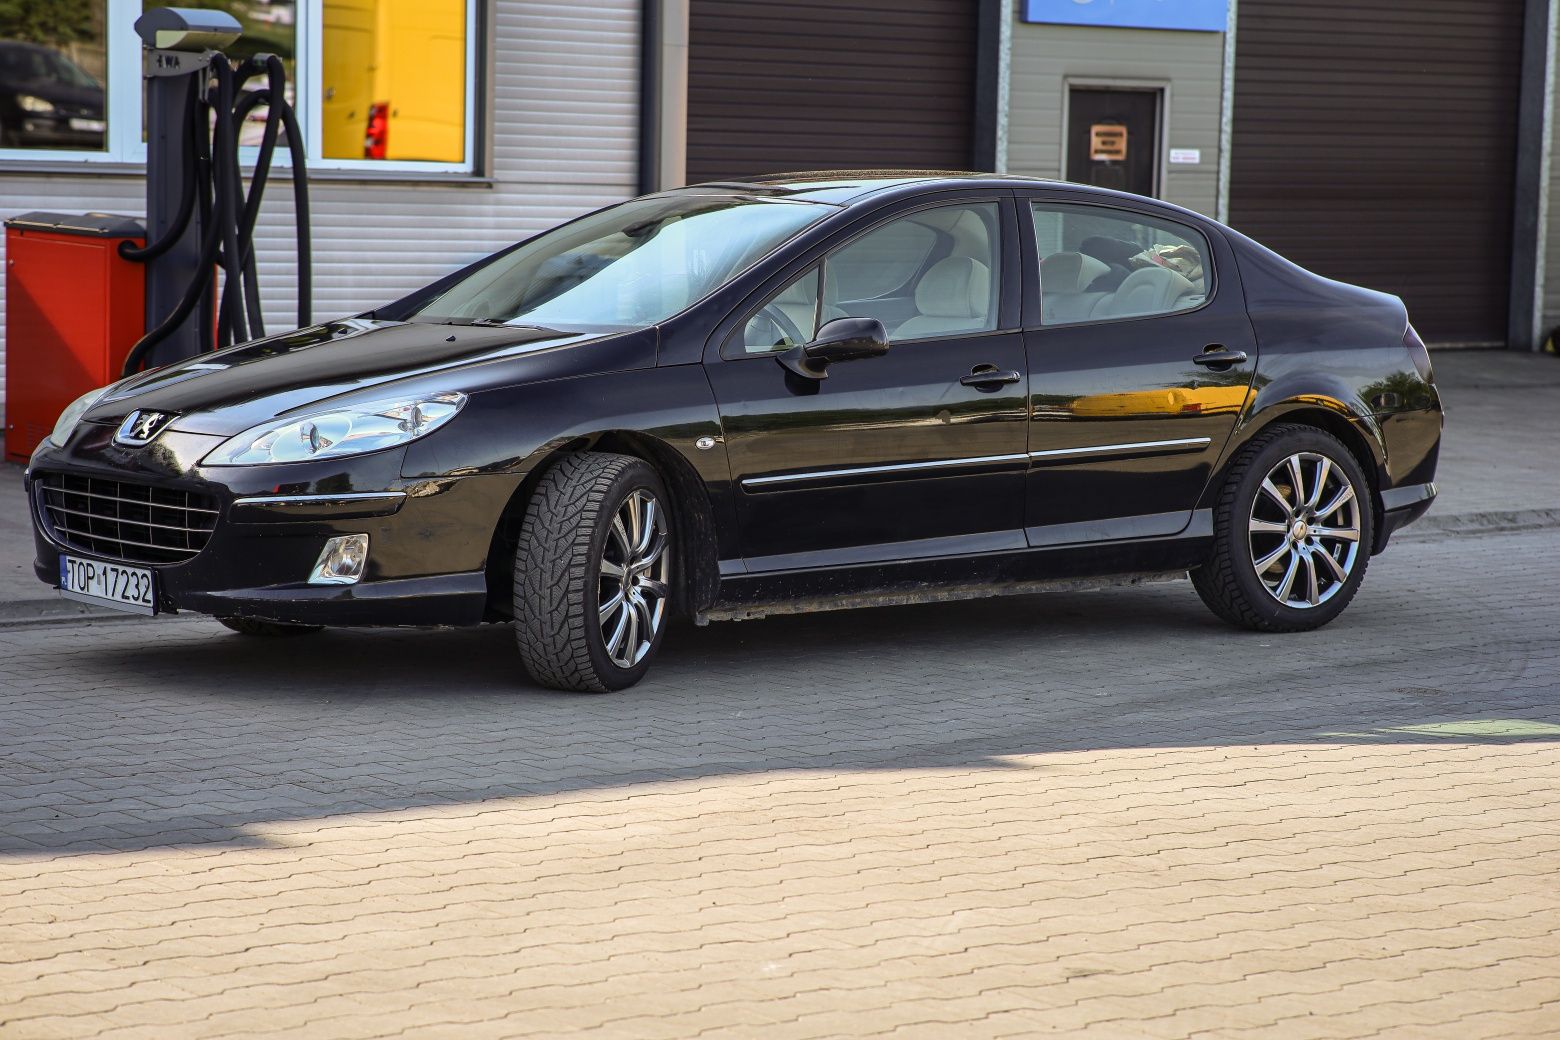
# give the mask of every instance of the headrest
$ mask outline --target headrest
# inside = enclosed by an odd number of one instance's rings
[[[1108,265],[1097,259],[1078,252],[1063,252],[1050,255],[1040,262],[1042,293],[1079,293],[1088,291],[1089,286],[1100,276],[1108,273],[1110,269]]]
[[[817,271],[815,267],[804,276],[799,278],[785,288],[774,298],[774,302],[784,304],[799,304],[810,305],[816,300],[817,282]]]
[[[920,281],[915,293],[915,303],[921,315],[956,318],[985,318],[989,309],[991,286],[990,272],[986,265],[968,257],[952,256],[937,262]]]
[[[951,255],[972,257],[983,262],[991,255],[991,238],[985,222],[975,209],[963,207],[944,207],[939,209],[917,214],[913,219],[924,225],[949,234],[953,240]]]

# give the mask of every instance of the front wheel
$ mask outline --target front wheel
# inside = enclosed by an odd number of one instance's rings
[[[1367,567],[1374,530],[1370,486],[1358,461],[1341,442],[1324,430],[1285,424],[1266,430],[1242,450],[1230,469],[1214,509],[1215,549],[1208,563],[1191,573],[1194,585],[1207,607],[1235,626],[1259,631],[1286,632],[1318,629],[1342,613],[1357,592]]]
[[[583,453],[564,458],[543,476],[528,505],[518,541],[514,566],[514,615],[517,640],[525,669],[536,682],[560,690],[603,693],[631,686],[644,676],[662,641],[672,611],[674,518],[668,494],[657,472],[641,459],[618,454]]]

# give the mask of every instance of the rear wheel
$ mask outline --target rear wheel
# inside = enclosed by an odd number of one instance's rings
[[[282,638],[315,633],[323,630],[323,626],[276,622],[250,618],[228,617],[217,619],[222,625],[239,634],[253,637],[270,638]]]
[[[1279,425],[1262,434],[1242,451],[1230,469],[1215,508],[1215,548],[1208,564],[1192,572],[1193,583],[1204,602],[1218,616],[1239,627],[1263,631],[1302,631],[1322,627],[1340,614],[1356,594],[1368,565],[1374,520],[1366,475],[1353,454],[1331,434],[1311,427]]]
[[[563,458],[543,477],[529,503],[518,541],[514,567],[514,610],[516,639],[527,671],[537,683],[563,690],[598,693],[622,689],[642,679],[661,643],[671,614],[674,521],[665,487],[654,469],[638,458],[618,454],[584,453]]]

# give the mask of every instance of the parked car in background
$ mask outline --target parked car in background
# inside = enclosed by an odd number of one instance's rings
[[[0,41],[0,147],[26,148],[102,149],[105,144],[105,97],[103,88],[92,76],[59,51],[40,45],[13,41]]]
[[[1370,557],[1432,504],[1442,415],[1428,355],[1397,298],[1317,277],[1209,218],[1149,199],[1069,184],[990,175],[827,173],[680,188],[606,208],[519,244],[370,313],[252,342],[127,379],[73,403],[29,464],[39,577],[74,596],[138,611],[203,611],[246,635],[294,635],[330,625],[513,625],[524,665],[536,681],[568,690],[619,690],[645,675],[677,611],[703,622],[784,612],[1034,591],[1058,582],[1127,581],[1186,573],[1213,612],[1243,629],[1298,632],[1333,621],[1358,591]]]

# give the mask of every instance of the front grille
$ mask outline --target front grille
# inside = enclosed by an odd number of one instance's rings
[[[74,474],[44,473],[37,477],[38,503],[50,535],[62,545],[91,554],[135,563],[166,564],[183,562],[197,555],[206,545],[220,515],[216,498],[197,492]]]

